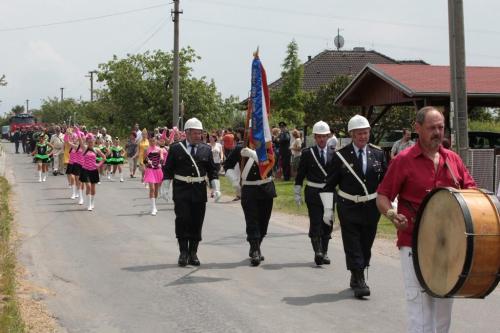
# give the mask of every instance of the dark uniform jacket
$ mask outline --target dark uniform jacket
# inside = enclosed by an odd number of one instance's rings
[[[295,185],[298,185],[302,186],[305,179],[315,183],[327,183],[327,178],[319,167],[312,154],[313,152],[319,162],[320,153],[317,145],[303,149],[302,152],[295,180]],[[305,202],[317,205],[322,205],[319,195],[322,189],[306,186],[305,193]],[[335,153],[334,149],[327,148],[327,154],[325,164],[326,164],[323,168],[328,174],[328,166],[331,162]]]
[[[353,144],[350,144],[338,151],[344,158],[364,183],[367,189],[369,194],[375,193],[386,172],[387,166],[384,153],[381,149],[370,144],[366,147],[367,161],[366,174],[359,168]],[[352,174],[339,157],[335,154],[329,166],[327,185],[323,191],[330,192],[334,190],[336,186],[342,191],[351,195],[357,195],[364,196],[366,195],[360,183]],[[375,199],[362,203],[356,203],[350,200],[344,198],[339,195],[336,198],[339,211],[339,219],[342,212],[346,212],[345,218],[355,223],[373,223],[369,220],[378,220],[378,211],[376,207]],[[369,209],[370,213],[366,212],[362,213],[363,209]]]
[[[174,179],[174,175],[198,177],[195,167],[189,155],[190,147],[186,147],[186,139],[185,141],[174,143],[170,147],[166,163],[163,169],[164,175],[164,179],[173,179],[173,200],[186,200],[194,202],[207,202],[206,181],[193,183],[188,183],[180,180]],[[207,176],[209,180],[218,179],[218,171],[213,160],[211,148],[208,144],[200,143],[196,147],[196,153],[194,159],[199,169],[200,177]],[[183,144],[186,148],[187,152],[179,145]]]
[[[263,196],[267,198],[272,198],[277,197],[275,187],[273,180],[271,182],[259,185],[242,185],[242,196],[248,195],[249,196],[254,196],[257,198]],[[237,145],[234,150],[229,156],[224,163],[224,170],[232,169],[242,160],[241,151],[243,149],[243,145]],[[246,180],[251,181],[261,180],[258,164],[254,162],[249,172]],[[240,168],[243,173],[245,165],[242,165]],[[247,160],[245,157],[245,164]]]

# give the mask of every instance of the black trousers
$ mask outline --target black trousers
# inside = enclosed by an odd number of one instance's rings
[[[283,173],[283,180],[287,181],[290,180],[291,154],[289,153],[281,153],[281,165]]]
[[[323,216],[324,210],[322,205],[312,204],[306,201],[310,223],[309,232],[309,238],[318,237],[329,239],[331,239],[331,234],[333,229],[333,225],[329,226],[323,222]]]
[[[273,205],[273,198],[249,196],[242,195],[241,204],[244,213],[246,225],[247,241],[254,240],[260,240],[266,236]]]
[[[15,152],[18,153],[19,153],[19,148],[20,142],[18,141],[14,141],[15,145]]]
[[[380,218],[380,214],[375,204],[375,199],[367,203],[349,204],[337,204],[338,213],[340,224],[347,269],[350,270],[363,269],[369,265],[371,257],[371,250],[376,234],[378,222]]]
[[[175,224],[176,239],[200,241],[202,240],[202,229],[206,207],[206,202],[193,202],[185,200],[178,200],[174,202],[174,211],[176,215]]]

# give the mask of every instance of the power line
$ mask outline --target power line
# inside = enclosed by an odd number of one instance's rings
[[[223,23],[213,22],[203,20],[195,19],[191,19],[185,18],[184,21],[222,27],[227,28],[252,31],[257,31],[295,37],[301,37],[310,39],[327,40],[331,39],[331,36],[324,36],[291,32],[292,31],[284,31],[267,29],[254,27],[245,26],[241,26]],[[376,45],[397,49],[417,51],[422,51],[430,53],[442,54],[439,50],[433,49],[429,49],[419,48],[394,44],[385,43],[381,43],[377,42]],[[469,53],[469,55],[487,58],[496,59],[500,59],[500,57],[489,54],[487,55],[485,54]],[[347,42],[356,43],[362,45],[369,45],[373,42],[354,40],[346,39]]]
[[[167,18],[163,18],[160,22],[160,23],[150,36],[145,39],[139,46],[135,47],[132,53],[136,53],[137,52],[148,42],[164,27],[168,20],[168,16]]]
[[[56,22],[41,24],[25,26],[10,28],[1,28],[0,32],[7,32],[27,30],[32,29],[59,25],[63,25],[77,23],[102,19],[116,16],[120,16],[138,12],[145,11],[162,7],[168,6],[170,4],[161,4],[157,5],[130,10],[118,12],[102,15],[75,19]]]
[[[262,10],[275,12],[281,14],[290,14],[300,16],[308,16],[318,18],[343,20],[352,21],[358,21],[368,23],[397,26],[403,26],[415,28],[419,28],[437,30],[448,30],[448,25],[439,25],[421,24],[408,22],[379,20],[375,19],[358,17],[322,14],[318,13],[301,11],[296,11],[292,9],[271,7],[247,5],[228,3],[223,1],[213,0],[202,0],[204,1],[197,0],[204,3],[211,2],[223,6],[262,11]],[[467,32],[472,33],[500,34],[500,31],[479,29],[467,29]]]

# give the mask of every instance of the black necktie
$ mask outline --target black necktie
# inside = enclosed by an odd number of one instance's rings
[[[325,162],[324,153],[323,149],[318,150],[320,151],[320,158],[319,156],[320,164],[323,166],[325,166]]]
[[[363,174],[364,174],[363,165],[363,151],[364,150],[360,149],[358,151],[358,164],[360,169]]]
[[[196,145],[194,144],[190,144],[191,149],[190,154],[193,158],[195,157],[195,153]]]

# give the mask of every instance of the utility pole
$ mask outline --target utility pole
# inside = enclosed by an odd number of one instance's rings
[[[171,16],[174,23],[174,43],[173,66],[173,126],[179,126],[179,18],[180,20],[179,14],[182,14],[183,12],[179,10],[179,4],[180,0],[174,0],[174,10],[171,10]]]
[[[26,113],[29,113],[29,99],[26,99]]]
[[[452,142],[455,142],[454,146],[464,163],[468,166],[468,113],[467,100],[466,77],[465,45],[464,36],[464,27],[463,0],[448,0],[449,29],[450,59],[450,78],[451,82],[450,101],[450,116],[452,127]]]
[[[94,98],[93,79],[93,75],[97,73],[97,71],[88,71],[89,75],[84,76],[90,78],[90,101],[93,102]]]
[[[60,89],[61,93],[60,102],[63,102],[64,98],[64,89],[62,86]]]

